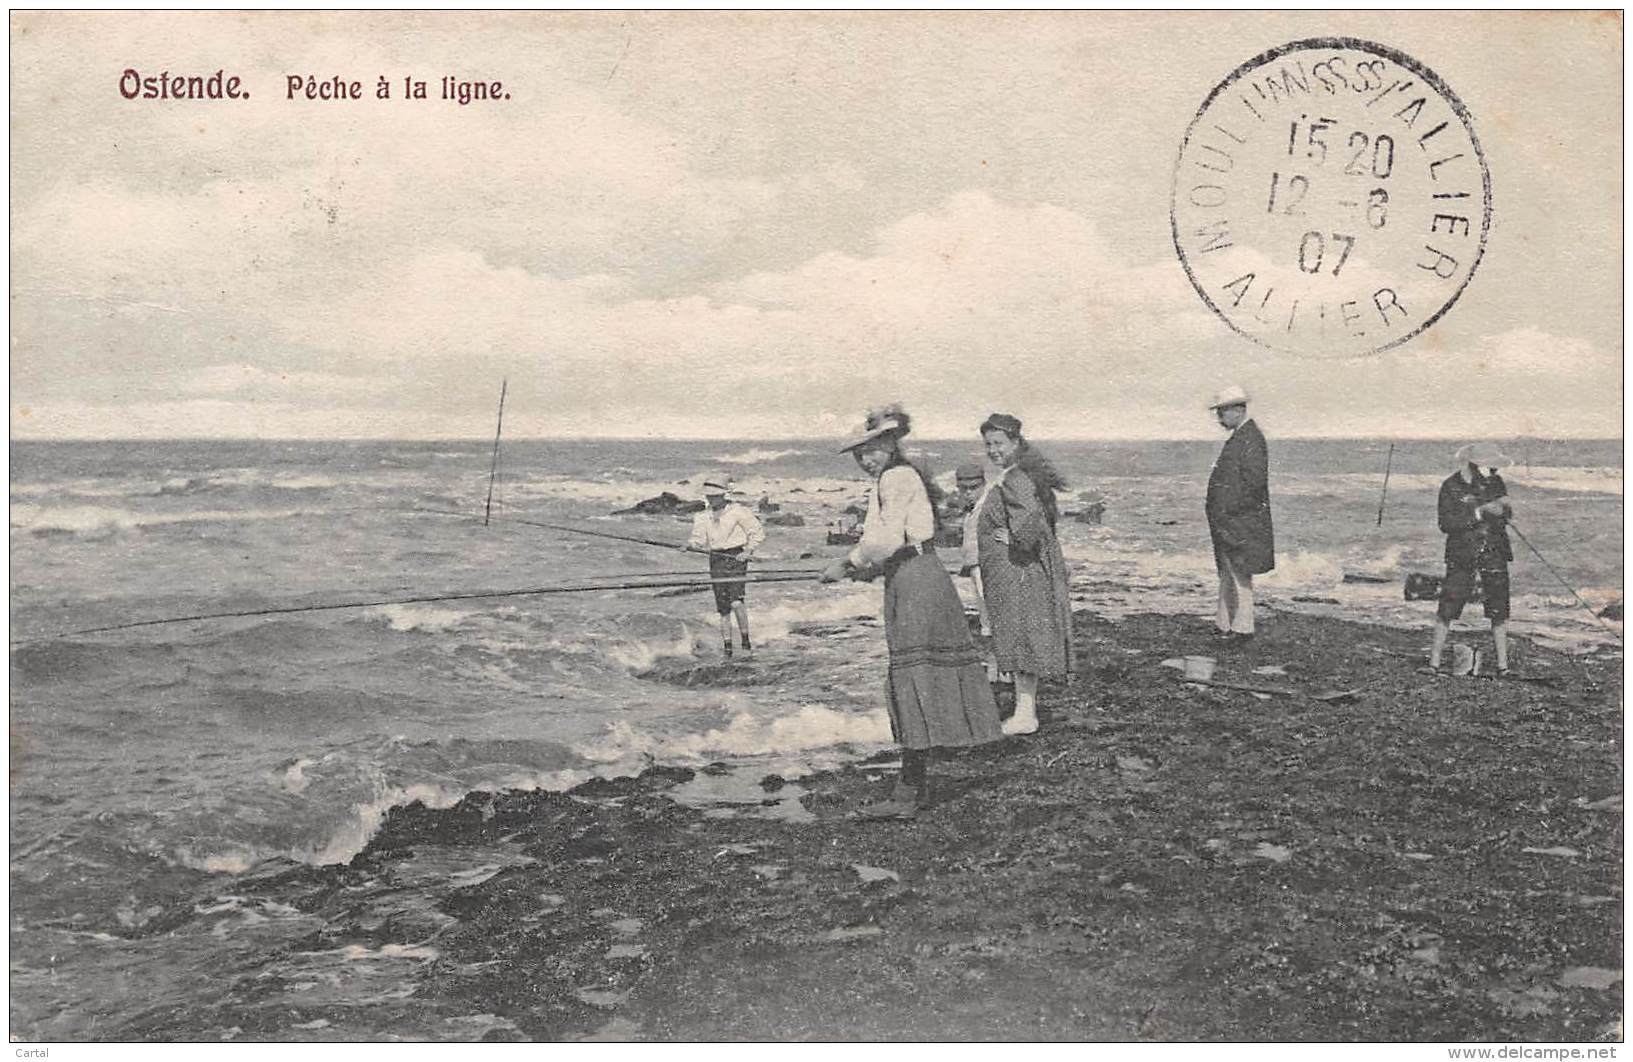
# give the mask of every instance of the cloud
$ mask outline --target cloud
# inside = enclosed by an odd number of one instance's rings
[[[509,361],[549,376],[553,388],[608,412],[610,421],[679,415],[700,426],[728,414],[716,433],[732,434],[750,421],[783,425],[782,434],[847,420],[880,396],[906,398],[959,431],[989,405],[1023,405],[1061,420],[1081,420],[1083,405],[1112,384],[1132,391],[1155,365],[1164,373],[1174,368],[1176,336],[1200,348],[1214,325],[1172,263],[1141,267],[1119,260],[1084,217],[1049,204],[1009,203],[972,189],[881,229],[867,254],[820,253],[784,272],[761,271],[711,285],[698,294],[664,299],[626,299],[615,281],[600,275],[564,280],[515,267],[497,266],[470,252],[443,249],[398,263],[371,286],[340,295],[332,313],[305,321],[302,343],[412,365],[416,374],[446,366]]]
[[[329,292],[276,324],[280,342],[302,351],[310,365],[347,366],[352,374],[250,361],[198,366],[180,378],[174,390],[212,403],[155,397],[129,417],[112,404],[95,416],[69,405],[52,418],[56,425],[126,422],[126,430],[327,434],[344,422],[347,434],[479,435],[487,431],[497,379],[510,380],[508,423],[515,434],[766,436],[838,433],[872,403],[901,399],[914,411],[923,434],[961,437],[993,408],[1014,411],[1040,436],[1206,437],[1215,431],[1204,409],[1207,394],[1236,379],[1256,394],[1255,413],[1284,434],[1615,434],[1620,412],[1603,398],[1618,385],[1619,361],[1590,343],[1523,328],[1492,338],[1473,350],[1443,347],[1435,330],[1401,351],[1348,361],[1278,355],[1241,343],[1201,305],[1176,263],[1124,261],[1085,216],[1051,204],[1005,201],[983,190],[966,190],[880,228],[864,253],[823,251],[782,271],[759,271],[714,283],[693,294],[659,299],[633,297],[622,279],[599,272],[568,277],[495,262],[471,249],[433,245],[383,264],[368,282]]]
[[[1243,14],[1224,23],[1146,16],[560,14],[81,12],[14,16],[12,409],[61,410],[52,422],[99,434],[193,430],[322,434],[332,414],[388,435],[487,430],[498,379],[509,378],[517,431],[742,435],[834,434],[879,400],[906,400],[926,433],[962,434],[994,407],[1017,412],[1041,435],[1172,436],[1213,432],[1202,405],[1216,387],[1241,379],[1262,396],[1262,416],[1285,432],[1461,432],[1490,421],[1548,431],[1619,431],[1619,271],[1619,228],[1556,218],[1561,180],[1584,202],[1606,201],[1621,180],[1616,165],[1567,165],[1567,143],[1604,144],[1605,91],[1577,110],[1574,138],[1558,136],[1560,76],[1546,94],[1486,63],[1443,71],[1490,120],[1481,129],[1501,203],[1481,271],[1447,317],[1398,352],[1355,361],[1276,356],[1230,332],[1197,299],[1168,246],[1168,186],[1177,137],[1212,81],[1286,23],[1285,13]],[[151,105],[119,99],[110,74],[158,55],[173,73],[233,65],[255,97],[232,105]],[[1586,85],[1619,63],[1615,43],[1581,19],[1527,45]],[[1496,48],[1521,39],[1524,19],[1393,14],[1369,21],[1429,41],[1454,23]],[[358,77],[369,98],[345,105],[283,100],[284,74]],[[434,98],[439,75],[503,77],[512,100],[468,108]],[[1162,77],[1118,59],[1158,51],[1176,57]],[[400,99],[404,74],[427,78],[432,100]],[[372,98],[376,75],[390,75],[394,99]],[[1572,278],[1538,298],[1536,276]]]

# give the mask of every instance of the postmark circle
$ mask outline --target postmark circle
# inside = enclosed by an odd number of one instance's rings
[[[1172,236],[1178,258],[1201,299],[1230,327],[1258,344],[1290,353],[1347,357],[1389,350],[1421,333],[1452,308],[1482,259],[1491,221],[1491,179],[1469,111],[1436,73],[1395,49],[1360,39],[1336,37],[1296,41],[1265,52],[1236,68],[1208,94],[1186,131],[1175,165],[1171,199]]]

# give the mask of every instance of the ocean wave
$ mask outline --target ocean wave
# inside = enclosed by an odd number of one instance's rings
[[[892,740],[888,716],[882,706],[875,712],[844,712],[820,705],[804,705],[793,713],[760,717],[748,710],[737,711],[726,726],[689,734],[663,735],[650,734],[624,720],[613,722],[602,737],[580,746],[574,751],[591,762],[635,764],[649,756],[661,762],[699,762],[723,756],[746,756],[791,753],[843,744],[869,746],[888,744]]]
[[[735,464],[762,464],[804,454],[806,451],[794,449],[773,450],[753,448],[739,453],[716,455],[713,460],[724,463]]]
[[[236,486],[278,489],[296,491],[332,489],[343,486],[369,485],[370,481],[355,479],[341,480],[327,475],[305,472],[275,472],[251,468],[241,468],[217,472],[204,479],[204,484],[211,487]],[[381,479],[372,482],[378,485],[396,481]]]
[[[631,674],[649,670],[661,659],[677,657],[688,657],[694,654],[695,639],[690,629],[682,623],[678,632],[672,636],[643,639],[638,638],[616,641],[609,643],[598,640],[595,645],[604,657]]]
[[[321,864],[347,862],[361,851],[378,831],[391,809],[417,802],[434,809],[443,809],[457,804],[469,791],[468,787],[428,783],[386,788],[371,800],[354,804],[348,821],[319,844],[290,853],[299,861]]]
[[[1561,492],[1605,494],[1623,496],[1623,469],[1615,467],[1539,467],[1507,469],[1502,473],[1506,482],[1527,487]]]
[[[852,583],[849,587],[814,592],[810,597],[786,598],[767,604],[750,602],[750,623],[757,641],[763,643],[776,641],[787,637],[794,626],[802,624],[846,621],[861,616],[878,617],[883,606],[879,587]]]
[[[305,768],[316,765],[317,761],[306,758],[300,757],[286,767],[282,775],[281,784],[283,789],[291,794],[298,795],[304,792],[310,783],[310,779],[305,774]]]
[[[12,483],[10,490],[12,497],[63,497],[108,498],[175,497],[192,496],[242,487],[304,492],[363,486],[392,487],[399,481],[394,479],[341,479],[322,474],[299,472],[274,472],[246,468],[214,471],[206,474],[178,475],[160,479],[145,478],[125,479],[78,478],[52,482]]]
[[[432,633],[441,633],[450,631],[473,616],[471,611],[449,608],[440,608],[424,605],[384,605],[368,608],[363,613],[364,618],[384,620],[391,630],[404,632],[417,631]]]
[[[467,663],[480,669],[487,680],[502,679],[487,666],[496,659],[524,688],[535,679],[541,662],[601,662],[616,671],[633,674],[651,669],[660,659],[693,656],[697,637],[688,622],[680,618],[651,613],[628,614],[595,621],[583,627],[557,626],[523,609],[464,609],[417,604],[376,606],[362,611],[364,621],[383,622],[391,631],[439,634],[458,631],[461,637],[443,642],[438,648],[454,656],[468,655],[471,649],[479,650],[481,658]]]
[[[302,510],[203,510],[185,513],[142,513],[122,508],[99,506],[50,506],[19,504],[11,508],[11,526],[17,530],[37,534],[61,533],[92,535],[185,523],[225,523],[285,519],[312,514]]]
[[[1570,493],[1594,493],[1620,496],[1624,493],[1622,468],[1606,466],[1518,466],[1502,470],[1503,478],[1510,486]],[[1340,473],[1306,474],[1295,473],[1277,478],[1271,486],[1274,496],[1365,495],[1376,496],[1383,480],[1380,473],[1345,472]],[[1436,492],[1450,473],[1446,472],[1393,472],[1388,480],[1391,494],[1415,491]]]
[[[498,492],[508,499],[535,497],[561,499],[619,507],[626,507],[646,498],[654,497],[666,491],[686,499],[698,497],[698,484],[685,484],[674,481],[624,480],[603,481],[569,477],[540,477],[531,479],[506,481]]]
[[[124,498],[147,497],[176,492],[190,481],[181,477],[159,481],[151,479],[136,479],[79,478],[54,481],[26,483],[13,482],[10,486],[11,497],[33,497]]]
[[[317,844],[275,854],[305,863],[326,864],[348,862],[365,848],[393,809],[418,802],[431,809],[444,809],[455,805],[475,791],[498,792],[509,790],[564,791],[587,780],[589,775],[581,769],[533,770],[513,768],[460,782],[445,781],[381,786],[372,799],[353,804],[347,821]]]
[[[624,508],[667,491],[685,500],[701,498],[699,482],[640,480],[597,480],[569,477],[540,477],[504,483],[502,493],[509,500],[532,498],[573,501],[611,508]],[[783,477],[750,475],[734,477],[737,491],[752,498],[767,495],[786,504],[797,500],[840,507],[857,497],[864,496],[868,486],[859,480],[822,476]]]
[[[1281,554],[1276,557],[1275,570],[1255,578],[1272,587],[1283,586],[1294,589],[1327,589],[1341,584],[1345,566],[1333,557],[1319,552],[1299,550],[1291,554]]]

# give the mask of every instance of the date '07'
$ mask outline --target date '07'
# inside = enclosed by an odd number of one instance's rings
[[[1344,143],[1350,155],[1342,171],[1343,175],[1386,181],[1394,169],[1395,139],[1384,132],[1373,136],[1358,130],[1349,134]],[[1325,167],[1329,150],[1327,134],[1337,123],[1335,119],[1321,118],[1310,121],[1302,114],[1290,123],[1287,146],[1287,156],[1311,161],[1315,167]],[[1311,229],[1301,236],[1297,251],[1298,269],[1309,274],[1319,273],[1326,259],[1327,239],[1343,246],[1331,268],[1332,276],[1338,276],[1356,241],[1356,236],[1333,232],[1326,235]],[[1278,211],[1285,216],[1297,216],[1303,213],[1300,205],[1309,192],[1312,183],[1307,175],[1296,173],[1288,174],[1284,183],[1281,171],[1272,171],[1266,211],[1274,216]],[[1388,190],[1379,186],[1366,193],[1365,222],[1375,231],[1387,225]],[[1305,135],[1302,145],[1299,135],[1302,125]],[[1355,205],[1353,201],[1341,201],[1340,205]]]

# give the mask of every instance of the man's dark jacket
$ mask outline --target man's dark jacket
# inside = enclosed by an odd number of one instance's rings
[[[1439,529],[1447,536],[1445,559],[1448,569],[1501,568],[1514,559],[1507,534],[1505,516],[1476,516],[1476,509],[1482,504],[1507,497],[1506,483],[1497,473],[1483,474],[1476,472],[1471,483],[1455,472],[1442,483],[1437,503]]]
[[[1255,423],[1250,419],[1243,422],[1225,443],[1209,478],[1206,500],[1206,511],[1216,556],[1227,553],[1239,569],[1251,574],[1261,574],[1274,569],[1274,537],[1268,489],[1268,452],[1265,439]]]

